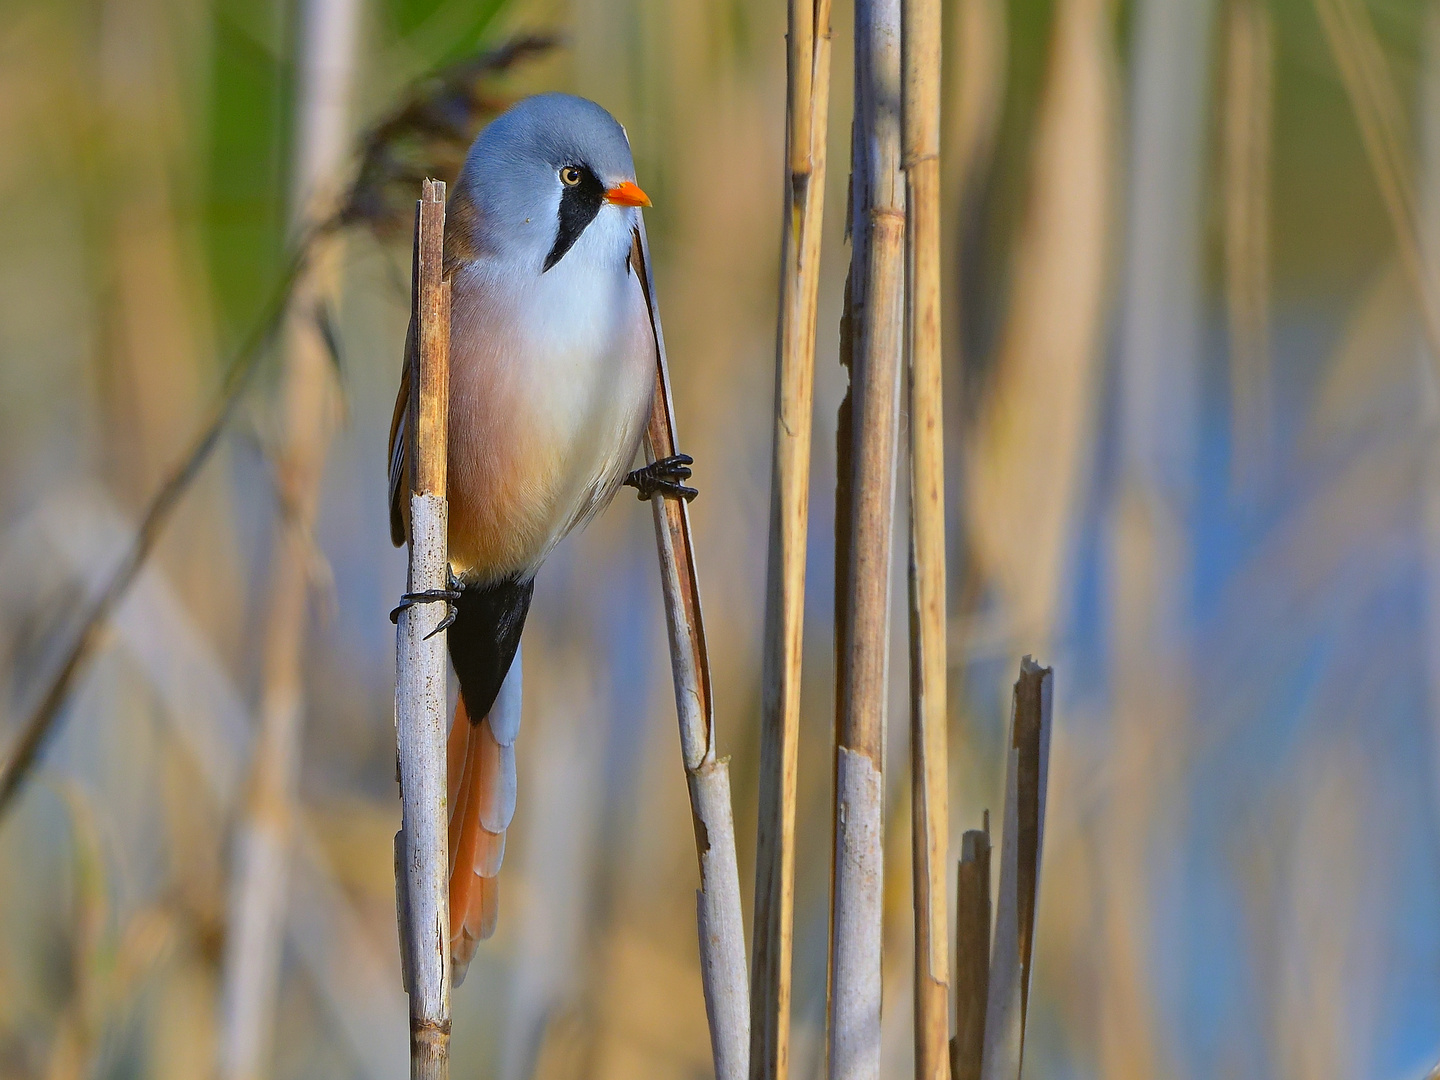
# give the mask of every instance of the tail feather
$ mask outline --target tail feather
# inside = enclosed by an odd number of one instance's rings
[[[449,875],[453,884],[463,825],[466,819],[470,784],[470,744],[474,728],[470,721],[462,698],[457,704],[447,745],[447,784],[449,815],[448,830]]]
[[[480,778],[476,788],[479,800],[471,812],[478,813],[480,822],[491,832],[504,832],[513,816],[517,797],[514,747],[503,747],[496,741],[488,717],[474,729],[471,739],[472,768],[479,770]]]
[[[454,717],[447,744],[447,770],[448,820],[452,825],[458,819],[463,820],[463,803],[465,788],[462,783],[465,768],[469,760],[469,740],[472,727],[462,698],[457,701]],[[450,840],[450,849],[453,858],[457,836],[452,833]]]
[[[447,749],[447,777],[450,796],[450,894],[452,971],[454,984],[459,986],[480,941],[490,937],[497,926],[499,901],[498,874],[503,860],[506,831],[515,813],[517,781],[513,744],[520,710],[519,676],[520,665],[518,656],[488,716],[472,724],[462,699],[457,706]],[[496,726],[510,735],[510,745],[500,743],[494,735]]]

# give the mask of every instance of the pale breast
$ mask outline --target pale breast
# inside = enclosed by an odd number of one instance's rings
[[[459,269],[452,280],[451,370],[448,479],[450,556],[457,573],[477,581],[532,575],[555,544],[609,499],[635,456],[652,392],[655,366],[653,333],[638,280],[624,265],[598,268],[567,258],[546,274],[526,279],[480,263]]]

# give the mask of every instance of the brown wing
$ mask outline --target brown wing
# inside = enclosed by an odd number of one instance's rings
[[[405,543],[407,520],[405,494],[408,489],[407,419],[409,410],[411,354],[415,347],[413,317],[407,330],[400,384],[393,414],[389,440],[388,475],[390,516],[390,528],[392,543],[398,547]]]

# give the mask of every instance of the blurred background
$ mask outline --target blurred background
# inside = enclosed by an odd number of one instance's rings
[[[598,99],[629,128],[648,215],[681,435],[703,493],[692,509],[713,653],[720,751],[731,756],[748,918],[753,853],[784,106],[784,4],[771,0],[7,0],[0,21],[0,748],[29,715],[150,497],[210,416],[229,359],[261,319],[303,222],[348,206],[347,227],[324,238],[222,441],[105,635],[29,782],[0,820],[0,1078],[395,1077],[405,1070],[406,1022],[396,943],[391,839],[397,828],[390,609],[404,585],[404,556],[387,539],[386,442],[408,307],[409,221],[421,174],[447,175],[473,127],[514,96],[557,87]],[[953,844],[999,802],[1009,686],[1023,652],[1056,666],[1057,710],[1027,1059],[1036,1077],[1421,1078],[1440,1056],[1440,262],[1440,6],[1420,0],[954,0],[946,5],[945,134]],[[519,806],[504,867],[500,924],[455,995],[452,1076],[467,1078],[707,1077],[711,1072],[694,934],[695,855],[677,741],[649,510],[626,496],[546,564],[526,635]],[[825,277],[821,285],[797,879],[794,1075],[821,1076],[830,850],[834,445],[850,104],[850,4],[837,0]],[[885,1076],[911,1070],[904,569],[897,565],[887,829]],[[478,66],[465,59],[528,35],[555,35]]]

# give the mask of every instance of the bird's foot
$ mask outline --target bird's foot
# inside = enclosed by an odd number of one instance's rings
[[[400,603],[390,612],[390,622],[397,625],[400,613],[407,608],[424,603],[445,603],[446,612],[442,620],[430,633],[425,636],[426,640],[447,629],[455,622],[458,612],[455,602],[459,600],[461,595],[461,583],[455,576],[452,568],[447,565],[447,586],[442,589],[430,589],[404,593],[400,599]]]
[[[657,460],[628,474],[623,483],[636,488],[638,497],[642,501],[650,499],[657,494],[692,501],[698,494],[698,490],[682,484],[692,476],[693,458],[685,454],[675,454]]]

